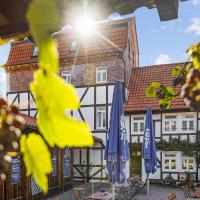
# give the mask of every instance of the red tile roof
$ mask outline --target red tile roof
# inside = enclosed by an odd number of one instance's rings
[[[127,47],[128,29],[128,22],[131,20],[135,21],[133,17],[132,19],[121,20],[99,24],[98,24],[97,28],[99,35],[95,34],[84,42],[80,40],[80,44],[78,56],[85,56],[87,51],[87,55],[97,55],[107,53],[115,53],[125,49]],[[23,40],[25,41],[15,42],[11,44],[11,50],[6,65],[9,66],[24,64],[28,63],[37,62],[37,59],[32,57],[34,47],[35,47],[34,43],[27,39]],[[58,50],[60,59],[69,58],[74,58],[77,54],[70,52],[70,45],[73,40],[77,40],[78,38],[73,29],[68,29],[56,33],[52,36],[57,39],[58,45]],[[113,47],[112,43],[115,44]],[[101,37],[103,35],[104,39]],[[108,41],[105,41],[105,37],[106,39]]]
[[[37,128],[36,119],[35,118],[22,113],[19,113],[19,115],[25,119],[25,124],[28,126],[35,128]]]
[[[134,68],[132,72],[129,86],[129,90],[128,101],[125,106],[125,112],[128,113],[134,113],[143,112],[146,110],[147,106],[151,106],[152,107],[154,111],[159,111],[160,109],[158,101],[156,98],[149,98],[145,96],[145,91],[148,86],[153,82],[160,82],[166,85],[167,86],[172,86],[172,84],[173,78],[171,74],[174,67],[178,65],[184,66],[182,65],[185,63],[176,63],[172,64],[168,64],[158,65],[146,67]],[[177,98],[172,101],[172,104],[170,110],[176,110],[187,109],[187,108],[183,100],[179,95]]]

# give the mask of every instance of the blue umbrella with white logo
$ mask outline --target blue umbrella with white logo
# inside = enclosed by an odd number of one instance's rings
[[[123,99],[122,89],[122,85],[120,81],[116,81],[114,89],[112,104],[110,116],[110,121],[108,133],[108,138],[106,144],[104,159],[106,160],[106,173],[110,182],[113,184],[113,200],[114,198],[114,185],[116,184],[123,183],[125,182],[126,172],[126,161],[130,160],[129,151],[127,138],[127,134],[125,126],[124,110]]]
[[[153,123],[152,114],[152,110],[149,106],[147,109],[146,115],[145,126],[143,143],[142,150],[142,156],[144,160],[145,171],[147,174],[147,190],[148,200],[149,198],[149,174],[151,173],[155,173],[157,169],[157,161],[156,150],[155,135]]]

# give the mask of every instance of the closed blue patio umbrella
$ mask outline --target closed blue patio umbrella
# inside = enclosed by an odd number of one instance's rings
[[[106,143],[104,159],[106,160],[106,173],[110,182],[113,184],[113,200],[114,198],[114,185],[116,184],[123,183],[125,182],[126,172],[126,163],[130,158],[129,154],[129,150],[127,138],[127,134],[125,125],[124,110],[123,100],[122,89],[122,85],[120,81],[116,81],[114,89],[112,104],[110,116],[110,121],[108,133],[108,138]]]
[[[152,110],[149,106],[147,109],[146,116],[144,134],[144,136],[142,150],[142,156],[144,159],[145,173],[146,171],[147,177],[147,194],[149,200],[149,174],[151,173],[155,173],[157,169],[157,161],[156,150],[155,135],[153,123],[152,114]]]

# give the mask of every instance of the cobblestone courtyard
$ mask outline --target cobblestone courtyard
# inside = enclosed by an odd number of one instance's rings
[[[185,198],[183,193],[181,189],[177,187],[170,187],[158,185],[151,185],[150,188],[150,200],[167,200],[168,194],[171,192],[176,192],[177,198],[177,200],[184,200]],[[48,199],[51,200],[75,200],[74,193],[73,195],[73,190],[70,190],[66,192],[54,197]],[[98,189],[97,183],[84,183],[77,186],[78,187],[82,187],[87,189],[88,193],[88,195],[90,195],[95,192],[99,190]],[[147,200],[147,198],[146,194],[140,194],[142,195],[137,195],[137,198],[140,200]],[[73,186],[76,187],[76,186],[77,185]],[[111,192],[111,187],[110,190]]]

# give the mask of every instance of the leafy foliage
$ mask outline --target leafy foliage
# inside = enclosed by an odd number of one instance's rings
[[[51,155],[48,148],[57,146],[61,148],[67,146],[89,146],[93,145],[93,138],[88,125],[84,122],[80,122],[66,115],[66,110],[77,109],[80,107],[78,97],[73,86],[65,84],[58,76],[59,65],[57,47],[56,41],[51,38],[52,30],[56,30],[59,26],[60,18],[58,8],[55,0],[31,0],[27,14],[31,34],[39,49],[39,70],[35,72],[33,81],[30,86],[31,90],[34,95],[39,115],[37,122],[41,134],[31,133],[22,136],[20,140],[21,150],[26,167],[27,175],[33,174],[37,183],[45,193],[48,191],[48,181],[47,176],[52,170]],[[19,137],[21,133],[20,129],[22,128],[22,120],[18,115],[18,110],[14,107],[9,107],[5,101],[0,99],[0,112],[1,110],[0,123],[0,175],[4,178],[5,174],[1,175],[9,165],[11,159],[10,155],[15,156],[18,147]],[[13,41],[19,40],[30,35],[30,33],[28,32],[12,36]],[[7,43],[12,38],[0,39],[0,45]]]
[[[182,151],[184,155],[192,155],[197,151],[200,149],[200,145],[199,145],[198,141],[193,142],[185,140],[180,140],[176,138],[172,138],[170,141],[162,140],[156,142],[156,146],[158,150],[165,151]]]
[[[23,159],[26,166],[26,171],[28,176],[32,174],[33,174],[35,179],[37,183],[45,193],[48,191],[48,180],[46,175],[52,172],[51,160],[51,156],[49,151],[41,136],[37,134],[33,133],[31,133],[27,136],[23,134],[20,140],[20,147],[21,151],[24,155]]]
[[[158,82],[154,82],[149,86],[148,87],[145,92],[147,97],[151,97],[150,98],[155,96],[159,101],[160,107],[163,108],[169,108],[171,103],[171,100],[176,96],[174,88],[170,87],[166,87],[166,86]]]
[[[27,170],[27,175],[33,174],[37,183],[45,193],[48,191],[48,184],[47,175],[52,171],[51,166],[51,158],[47,143],[50,147],[81,146],[89,146],[93,145],[93,137],[87,124],[83,122],[80,122],[66,115],[66,109],[79,109],[79,102],[78,97],[73,86],[65,84],[57,75],[59,68],[58,55],[56,43],[51,36],[51,31],[55,29],[59,22],[59,16],[56,3],[54,0],[33,0],[30,5],[27,15],[31,32],[36,44],[39,48],[39,70],[34,73],[34,80],[30,86],[31,90],[34,95],[38,111],[38,116],[37,123],[42,136],[32,133],[27,136],[22,136],[20,144]]]
[[[175,98],[180,95],[183,97],[185,102],[187,106],[196,111],[200,111],[200,42],[196,44],[191,46],[187,51],[187,52],[192,59],[192,63],[190,63],[186,62],[184,66],[185,67],[178,66],[174,68],[172,72],[172,76],[175,78],[172,83],[171,86],[173,87],[166,87],[165,85],[156,82],[156,87],[154,86],[155,82],[150,85],[146,90],[146,96],[150,98],[152,97],[156,97],[159,101],[160,107],[163,109],[170,108],[171,102]],[[179,87],[178,90],[179,90],[176,94],[174,89],[178,87],[178,86],[181,87],[181,91]]]

